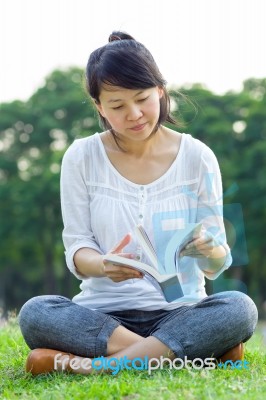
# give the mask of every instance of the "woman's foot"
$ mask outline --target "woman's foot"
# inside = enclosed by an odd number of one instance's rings
[[[41,348],[32,350],[29,355],[26,362],[26,372],[29,372],[33,375],[37,375],[41,374],[50,373],[56,371],[64,372],[65,371],[84,374],[88,374],[90,369],[88,364],[92,362],[89,358],[87,359],[68,353],[58,351],[60,350],[47,349],[43,349]],[[85,365],[83,360],[86,360],[87,370],[81,367]]]
[[[233,362],[244,359],[244,346],[242,342],[240,343],[228,351],[223,355],[219,358],[219,361],[223,363],[224,363],[229,360],[230,360]]]

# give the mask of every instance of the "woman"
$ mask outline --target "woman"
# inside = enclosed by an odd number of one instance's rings
[[[205,278],[214,279],[231,265],[231,257],[225,234],[222,215],[222,188],[219,167],[213,152],[204,144],[187,134],[182,134],[165,127],[164,122],[175,122],[170,114],[170,103],[163,78],[151,54],[143,45],[125,33],[115,32],[110,36],[108,44],[94,51],[90,56],[86,70],[87,88],[105,128],[104,132],[76,140],[68,149],[63,159],[61,178],[61,197],[64,226],[63,237],[68,268],[81,281],[81,292],[71,300],[60,296],[41,296],[31,299],[22,307],[19,317],[21,330],[31,350],[25,368],[35,374],[59,370],[85,374],[104,369],[102,361],[139,358],[158,359],[165,356],[174,359],[215,357],[222,360],[243,358],[243,343],[252,336],[257,322],[257,308],[246,294],[230,291],[207,296],[204,288]],[[184,296],[168,304],[160,292],[139,272],[127,266],[127,258],[134,258],[149,263],[134,237],[129,234],[140,223],[154,242],[158,233],[153,224],[154,215],[160,216],[165,230],[180,229],[190,223],[202,223],[202,230],[183,248],[178,271]],[[109,252],[125,257],[125,266],[119,266],[103,260]]]

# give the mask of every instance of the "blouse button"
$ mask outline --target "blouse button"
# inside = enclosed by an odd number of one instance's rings
[[[140,190],[142,190],[143,192],[144,188],[143,186],[142,186],[140,186]]]
[[[141,213],[139,216],[140,219],[143,219],[143,215]]]

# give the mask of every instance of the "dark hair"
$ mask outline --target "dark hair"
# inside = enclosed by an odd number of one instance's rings
[[[86,87],[90,95],[96,103],[100,103],[99,97],[101,90],[103,84],[122,87],[128,89],[144,89],[158,86],[163,89],[163,95],[160,100],[160,115],[156,126],[154,132],[159,128],[160,124],[166,121],[176,125],[178,125],[174,118],[170,115],[170,98],[166,89],[166,83],[151,54],[145,46],[137,41],[131,36],[123,32],[115,31],[109,37],[109,43],[104,46],[99,48],[92,52],[87,63],[86,74]],[[99,113],[100,120],[104,128],[113,131],[108,121]]]

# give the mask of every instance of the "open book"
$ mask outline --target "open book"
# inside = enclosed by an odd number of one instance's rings
[[[111,262],[114,264],[121,266],[127,266],[142,272],[163,295],[167,302],[171,302],[179,298],[184,296],[178,277],[177,271],[178,259],[182,250],[186,245],[188,243],[193,240],[201,228],[201,223],[197,224],[189,224],[186,228],[179,231],[177,236],[173,236],[171,240],[167,243],[165,250],[165,258],[163,266],[159,265],[159,261],[154,248],[146,232],[142,226],[138,225],[135,229],[136,236],[144,252],[150,261],[150,265],[144,263],[133,259],[129,259],[115,254],[107,254],[104,259]],[[175,264],[175,273],[169,273],[169,266],[172,271]]]

